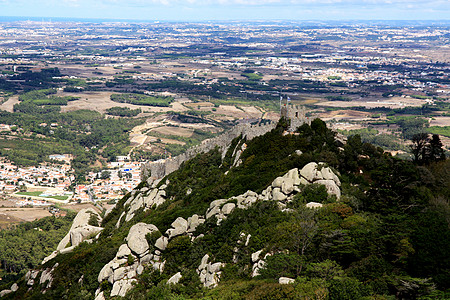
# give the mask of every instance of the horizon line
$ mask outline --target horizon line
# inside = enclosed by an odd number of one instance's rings
[[[450,19],[330,19],[326,20],[316,19],[240,19],[219,19],[203,20],[173,19],[143,19],[99,18],[68,17],[26,16],[0,16],[0,23],[9,22],[27,21],[40,22],[53,22],[52,19],[60,21],[65,21],[63,20],[78,22],[107,23],[114,22],[121,23],[119,22],[134,23],[213,23],[234,22],[257,23],[277,23],[286,22],[299,23],[303,22],[305,23],[309,22],[322,23],[336,23],[357,22],[368,23],[373,22],[388,23],[393,22],[416,23],[424,22],[429,23],[450,23]],[[5,19],[13,19],[11,20],[3,20]]]

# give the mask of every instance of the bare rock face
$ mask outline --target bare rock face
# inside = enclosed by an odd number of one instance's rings
[[[112,268],[112,265],[113,261],[111,261],[111,262],[105,265],[101,270],[98,276],[98,282],[100,283],[104,280],[109,278],[112,277],[112,276],[114,272]]]
[[[315,182],[315,183],[323,185],[326,187],[328,194],[335,195],[337,199],[340,199],[341,193],[340,189],[339,188],[336,184],[334,180],[319,180]]]
[[[0,297],[2,297],[13,292],[13,291],[9,289],[5,289],[5,290],[0,291]]]
[[[166,248],[168,244],[169,240],[167,237],[163,236],[161,236],[161,237],[157,239],[155,243],[155,247],[162,251],[164,251]]]
[[[229,203],[225,204],[222,208],[222,210],[223,214],[227,215],[231,213],[234,209],[237,206],[233,203]]]
[[[280,277],[279,280],[279,284],[291,284],[295,282],[295,279],[290,278],[286,277]]]
[[[251,255],[252,262],[254,263],[258,261],[259,259],[259,257],[263,250],[260,250],[256,252]]]
[[[314,209],[323,207],[323,204],[321,203],[314,202],[310,202],[306,204],[306,206],[307,208]]]
[[[275,201],[282,201],[286,199],[288,197],[283,193],[281,192],[280,188],[274,188],[274,190],[272,192],[272,199]]]
[[[299,172],[297,168],[293,168],[295,169],[291,169],[285,176],[287,178],[291,178],[293,180],[293,184],[298,186],[300,183],[300,179]]]
[[[57,247],[57,250],[61,250],[65,248],[68,243],[71,242],[71,232],[78,228],[87,226],[91,226],[88,224],[90,217],[91,219],[91,215],[93,215],[97,216],[98,220],[102,220],[100,216],[95,210],[91,208],[87,208],[80,211],[74,219],[71,227],[68,234],[61,240]]]
[[[285,180],[281,177],[277,177],[272,183],[272,187],[275,188],[281,188],[284,181]]]
[[[316,174],[318,164],[314,162],[311,162],[307,164],[300,170],[300,175],[307,180],[307,181],[312,182]]]
[[[141,223],[137,223],[130,228],[127,238],[126,238],[128,246],[132,252],[140,256],[146,252],[149,248],[148,242],[145,238],[146,234],[158,231],[158,229],[155,225],[151,224]]]
[[[190,233],[194,232],[199,225],[204,223],[205,221],[205,219],[196,214],[195,214],[190,217],[189,217],[187,221],[188,221],[188,228],[187,232]]]
[[[131,254],[131,251],[127,244],[122,244],[119,248],[117,253],[115,257],[119,259],[126,258]]]
[[[131,289],[133,284],[136,280],[135,279],[131,279],[129,280],[124,280],[116,281],[113,285],[110,296],[112,297],[117,296],[124,297],[129,290]]]
[[[42,264],[44,264],[52,259],[58,255],[58,251],[56,250],[52,252],[49,256],[45,257],[41,263]]]
[[[170,278],[167,282],[168,286],[170,284],[178,284],[178,283],[182,277],[181,272],[179,272],[177,273]]]
[[[293,192],[294,188],[294,180],[291,178],[285,178],[283,182],[282,187],[281,189],[284,194],[289,194]]]
[[[103,230],[103,228],[90,225],[86,225],[86,226],[76,228],[71,231],[70,232],[70,239],[71,245],[76,247],[78,245],[89,237],[91,237]]]
[[[105,300],[104,294],[103,291],[99,293],[98,293],[95,298],[95,300]]]
[[[170,225],[174,228],[168,229],[166,233],[169,235],[169,239],[170,239],[177,236],[182,235],[187,232],[188,226],[188,221],[181,217],[179,217]]]
[[[220,277],[222,273],[220,269],[226,264],[219,262],[213,264],[208,262],[209,258],[209,254],[207,254],[202,258],[201,263],[197,269],[197,273],[199,274],[200,280],[205,287],[208,288],[212,288],[217,286],[220,280]]]

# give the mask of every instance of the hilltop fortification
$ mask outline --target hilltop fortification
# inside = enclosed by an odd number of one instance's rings
[[[214,138],[205,140],[200,144],[190,148],[184,153],[172,158],[163,159],[156,161],[147,162],[141,167],[142,171],[141,176],[142,180],[149,178],[158,179],[162,178],[176,170],[180,167],[182,163],[194,157],[198,154],[208,152],[212,150],[217,146],[222,153],[222,156],[224,156],[233,139],[242,135],[243,138],[250,140],[258,136],[263,135],[276,127],[276,122],[269,122],[271,123],[253,125],[249,124],[239,124],[222,134]],[[289,131],[293,131],[304,123],[309,123],[309,119],[305,115],[306,111],[303,107],[292,105],[281,107],[281,116],[290,119],[290,124]]]

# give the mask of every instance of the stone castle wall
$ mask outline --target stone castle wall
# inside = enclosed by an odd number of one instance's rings
[[[214,138],[205,140],[199,145],[189,148],[186,152],[175,157],[146,163],[141,167],[141,179],[143,180],[148,178],[159,179],[175,171],[180,167],[182,163],[192,158],[201,153],[206,153],[212,150],[217,146],[222,153],[223,158],[233,139],[241,135],[248,140],[263,135],[276,127],[275,121],[267,124],[261,125],[240,124],[235,126],[222,134]],[[291,121],[289,131],[293,131],[304,123],[310,123],[308,118],[305,115],[306,112],[304,108],[299,106],[289,105],[288,112],[284,106],[281,111],[282,116],[288,117]]]
[[[248,140],[250,140],[258,136],[263,135],[276,127],[276,122],[270,122],[272,123],[261,125],[239,124],[222,134],[216,137],[202,141],[202,143],[196,146],[189,148],[186,152],[175,157],[146,163],[142,167],[141,179],[144,179],[150,177],[157,179],[162,178],[167,175],[178,169],[182,163],[192,158],[201,153],[206,153],[212,150],[216,147],[218,147],[224,157],[229,146],[234,138],[238,137],[241,135]]]

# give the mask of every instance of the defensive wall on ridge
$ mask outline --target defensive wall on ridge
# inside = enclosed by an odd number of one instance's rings
[[[206,153],[212,150],[217,146],[222,153],[223,158],[233,139],[241,135],[249,140],[262,135],[272,130],[276,127],[276,122],[269,122],[271,123],[254,125],[246,124],[239,124],[220,135],[216,137],[202,141],[202,143],[196,146],[190,148],[183,153],[175,157],[144,163],[141,168],[141,179],[144,180],[150,177],[154,179],[158,179],[162,178],[176,170],[180,167],[182,163],[192,158],[201,153]],[[281,109],[281,115],[291,120],[291,125],[288,131],[293,131],[301,125],[305,123],[309,123],[309,119],[305,115],[305,111],[304,107],[292,106],[288,108]]]

